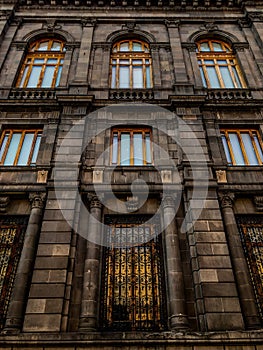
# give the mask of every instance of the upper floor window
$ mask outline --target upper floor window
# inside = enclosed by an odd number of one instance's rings
[[[115,43],[112,49],[111,56],[111,65],[110,84],[111,88],[135,89],[138,88],[152,88],[152,68],[151,70],[152,62],[148,43],[136,40],[126,40]]]
[[[65,51],[64,42],[56,39],[44,39],[33,43],[29,48],[28,52],[23,63],[17,82],[16,86],[22,88],[53,88],[59,85],[64,57]]]
[[[245,84],[234,54],[231,49],[229,45],[221,41],[215,40],[210,40],[206,39],[198,42],[197,45],[197,52],[198,62],[202,79],[203,85],[208,88],[241,88],[245,87]]]
[[[152,157],[151,134],[150,129],[140,129],[136,128],[132,129],[127,128],[123,129],[113,129],[112,134],[112,138],[111,165],[122,165],[127,166],[131,165],[140,166],[147,165],[151,165],[153,161]]]
[[[221,136],[227,160],[229,165],[262,165],[263,161],[263,146],[262,141],[259,134],[257,130],[249,129],[250,130],[244,129],[221,129]]]
[[[9,166],[20,166],[35,165],[40,145],[41,137],[42,130],[20,130],[11,129],[3,131],[0,141],[0,165]]]

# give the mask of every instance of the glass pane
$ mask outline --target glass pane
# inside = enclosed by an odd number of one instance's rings
[[[34,65],[43,65],[44,63],[44,59],[36,58],[38,59],[34,59]]]
[[[45,42],[40,43],[38,49],[38,51],[46,51],[48,49],[48,45],[49,41],[45,41]]]
[[[37,87],[39,80],[42,68],[43,67],[39,66],[35,67],[32,67],[32,69],[29,80],[28,81],[27,87],[29,88],[33,88]]]
[[[125,67],[126,66],[120,66],[119,69],[119,88],[129,88],[129,80],[130,82],[129,75],[129,66]]]
[[[213,65],[214,67],[214,60],[204,60],[204,64],[207,65]]]
[[[145,137],[146,149],[146,163],[148,164],[152,164],[151,149],[151,145],[150,134],[148,133],[147,132]]]
[[[143,165],[143,144],[142,133],[134,133],[133,138],[134,157],[134,165]]]
[[[17,165],[23,166],[28,164],[28,163],[30,152],[32,148],[32,144],[34,137],[34,133],[26,133],[24,138],[22,148],[21,146],[20,154],[18,160]]]
[[[51,51],[61,51],[61,43],[59,42],[53,42],[51,49]]]
[[[114,66],[112,66],[112,71],[111,84],[111,88],[116,88],[116,67]]]
[[[237,72],[236,67],[232,66],[232,70],[234,74],[237,85],[237,86],[235,87],[240,88],[242,87],[240,79]]]
[[[47,65],[57,65],[58,61],[58,59],[48,59],[47,61]]]
[[[218,65],[227,65],[227,61],[225,60],[217,60]]]
[[[5,151],[6,146],[8,139],[8,138],[10,134],[8,133],[6,133],[2,142],[1,148],[0,151],[0,162],[1,162],[3,155]]]
[[[200,51],[205,51],[206,52],[210,51],[210,50],[209,46],[207,42],[202,42],[204,43],[201,43],[200,47]]]
[[[30,165],[32,165],[36,163],[37,158],[40,145],[41,139],[41,134],[38,134],[35,144],[33,153]]]
[[[241,133],[241,137],[244,145],[246,154],[248,159],[249,164],[252,165],[257,165],[259,164],[257,159],[253,145],[249,133]]]
[[[142,65],[143,61],[142,63],[142,60],[136,59],[137,60],[132,60],[132,64],[135,65]]]
[[[127,42],[123,42],[125,43],[121,43],[120,46],[120,51],[129,51],[129,43]]]
[[[56,88],[59,84],[61,76],[62,70],[62,65],[60,65],[58,69],[58,70],[56,81],[55,86]]]
[[[113,134],[112,151],[112,164],[117,164],[118,160],[118,134],[116,133]]]
[[[229,69],[228,67],[219,67],[220,69],[221,75],[224,83],[224,87],[227,88],[233,88],[235,87],[230,74]]]
[[[221,52],[219,51],[223,51],[223,49],[221,43],[213,42],[213,45],[212,43],[214,51]]]
[[[133,51],[142,51],[142,47],[141,43],[139,43],[133,42]]]
[[[53,76],[54,78],[55,67],[53,66],[51,67],[46,67],[44,75],[41,86],[43,88],[48,88],[52,86]]]
[[[205,87],[207,87],[206,78],[205,80],[204,72],[202,67],[200,67],[200,71],[203,85]]]
[[[130,165],[130,134],[124,133],[122,133],[121,136],[121,154],[120,165]]]
[[[136,67],[133,67],[133,88],[143,88],[143,72],[142,67],[138,67],[140,66]]]
[[[236,165],[245,165],[245,163],[244,159],[240,145],[237,134],[235,133],[229,133],[229,137],[231,144],[234,157]]]
[[[24,70],[23,74],[19,87],[24,87],[24,85],[27,74],[29,68],[27,65]]]
[[[206,67],[208,75],[211,88],[220,88],[220,86],[219,79],[218,79],[216,71],[214,67]]]
[[[226,138],[224,134],[221,134],[221,138],[222,138],[223,145],[227,160],[228,164],[232,164],[231,156],[229,150]]]
[[[12,136],[11,142],[10,142],[8,150],[4,163],[4,165],[13,165],[14,163],[14,162],[20,141],[21,137],[21,133],[14,133]]]
[[[130,65],[130,61],[129,60],[125,60],[123,59],[119,61],[119,64],[122,65]]]
[[[253,133],[254,142],[255,142],[257,150],[259,154],[261,160],[263,163],[263,154],[262,149],[260,144],[256,133]]]
[[[150,71],[150,67],[148,67],[150,66],[146,67],[146,88],[151,88],[151,78]]]

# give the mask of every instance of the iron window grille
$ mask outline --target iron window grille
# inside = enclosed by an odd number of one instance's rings
[[[251,280],[253,285],[257,303],[259,313],[263,321],[263,216],[237,216],[237,222],[242,243],[250,274]]]
[[[221,129],[221,137],[222,141],[228,164],[231,165],[243,165],[241,166],[250,165],[262,165],[263,159],[263,146],[262,141],[259,134],[257,130],[253,129]]]
[[[54,88],[58,86],[60,80],[64,58],[65,53],[65,49],[64,42],[57,39],[43,39],[33,43],[30,47],[24,61],[17,80],[16,87],[25,88]]]
[[[11,217],[1,217],[0,220],[0,330],[4,326],[10,300],[13,285],[17,268],[19,262],[20,256],[22,249],[24,237],[27,225],[28,219],[27,217]]]
[[[23,130],[9,129],[3,131],[0,141],[0,164],[6,166],[32,166],[36,164],[36,162],[40,145],[42,133],[42,129],[28,130]]]
[[[164,271],[162,253],[161,235],[157,235],[158,223],[148,224],[144,221],[150,218],[132,216],[120,218],[109,216],[105,220],[107,225],[106,237],[107,243],[104,249],[103,260],[103,266],[101,306],[101,327],[103,330],[122,331],[139,331],[162,330],[166,329],[166,306],[164,280]]]
[[[111,54],[110,67],[110,85],[112,89],[145,89],[152,88],[152,61],[149,46],[148,44],[142,41],[136,40],[124,40],[114,44],[112,50]]]
[[[206,39],[201,41],[197,42],[197,56],[202,80],[204,87],[211,88],[245,88],[246,86],[245,82],[242,76],[241,71],[236,59],[235,55],[228,44],[224,42],[217,40],[212,40]]]

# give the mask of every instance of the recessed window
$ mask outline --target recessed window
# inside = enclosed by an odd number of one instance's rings
[[[37,157],[40,145],[42,130],[16,130],[10,129],[4,131],[1,138],[0,159],[0,164],[6,166],[24,166],[31,165],[31,166],[36,164]]]
[[[60,80],[65,51],[64,42],[56,39],[43,39],[32,44],[29,49],[25,59],[22,66],[16,86],[22,88],[53,88],[58,86]]]
[[[215,40],[206,40],[201,41],[197,43],[197,54],[198,62],[202,79],[203,85],[208,88],[241,88],[245,87],[245,83],[242,77],[236,58],[229,45],[221,41]]]
[[[111,65],[110,84],[111,88],[124,89],[152,88],[152,71],[151,66],[152,62],[148,44],[144,42],[135,40],[125,40],[117,43],[113,46],[111,56]]]
[[[263,154],[262,141],[259,134],[257,130],[249,129],[221,129],[221,136],[227,160],[229,165],[262,165],[263,161]]]
[[[254,288],[258,309],[261,317],[263,320],[263,253],[263,221],[261,215],[255,216],[243,216],[237,216],[237,221],[240,235],[251,278],[252,283]]]
[[[162,330],[166,328],[166,305],[165,300],[163,259],[161,239],[161,235],[157,235],[158,223],[149,224],[143,221],[150,219],[143,216],[127,216],[120,218],[106,218],[105,222],[107,225],[105,242],[108,246],[104,248],[101,308],[101,327],[105,330],[127,331],[142,330]]]
[[[111,164],[115,165],[132,166],[130,165],[138,166],[151,165],[153,162],[152,155],[151,134],[151,130],[146,128],[147,129],[113,129],[112,133],[111,156]]]

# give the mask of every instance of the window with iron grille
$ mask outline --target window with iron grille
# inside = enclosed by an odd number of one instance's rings
[[[24,61],[17,80],[16,87],[25,88],[53,88],[58,86],[60,80],[64,58],[65,53],[65,49],[64,42],[57,39],[43,39],[33,43],[30,47]]]
[[[0,165],[9,166],[25,166],[30,165],[32,166],[36,164],[37,157],[41,141],[42,129],[26,130],[12,129],[8,129],[3,131],[0,141]]]
[[[124,40],[114,44],[112,49],[111,56],[110,83],[111,88],[123,89],[152,88],[152,62],[149,48],[148,44],[142,41],[136,40]]]
[[[204,87],[211,88],[242,88],[246,87],[246,85],[243,78],[238,64],[235,55],[228,44],[218,40],[206,39],[201,41],[197,42],[197,54],[198,62],[203,83]]]
[[[228,164],[231,165],[239,165],[243,166],[248,165],[262,165],[263,161],[263,146],[261,138],[257,130],[253,129],[221,129],[221,136]]]
[[[239,229],[241,239],[245,255],[248,265],[251,278],[253,284],[257,302],[258,308],[260,315],[263,320],[263,216],[238,216],[237,221]]]
[[[27,225],[28,219],[27,217],[20,217],[0,217],[0,329],[3,328],[5,321],[12,290],[14,280],[22,248],[25,233]]]
[[[111,165],[122,165],[127,166],[131,165],[138,166],[151,165],[153,162],[151,140],[151,130],[147,128],[125,128],[121,129],[112,129],[111,152]]]
[[[163,259],[161,239],[161,235],[157,235],[158,223],[153,223],[149,224],[144,221],[150,218],[132,216],[119,218],[110,216],[112,217],[106,217],[107,230],[106,235],[107,245],[104,249],[101,306],[101,325],[102,329],[107,330],[131,331],[136,330],[162,330],[166,328],[166,309],[164,279]]]

